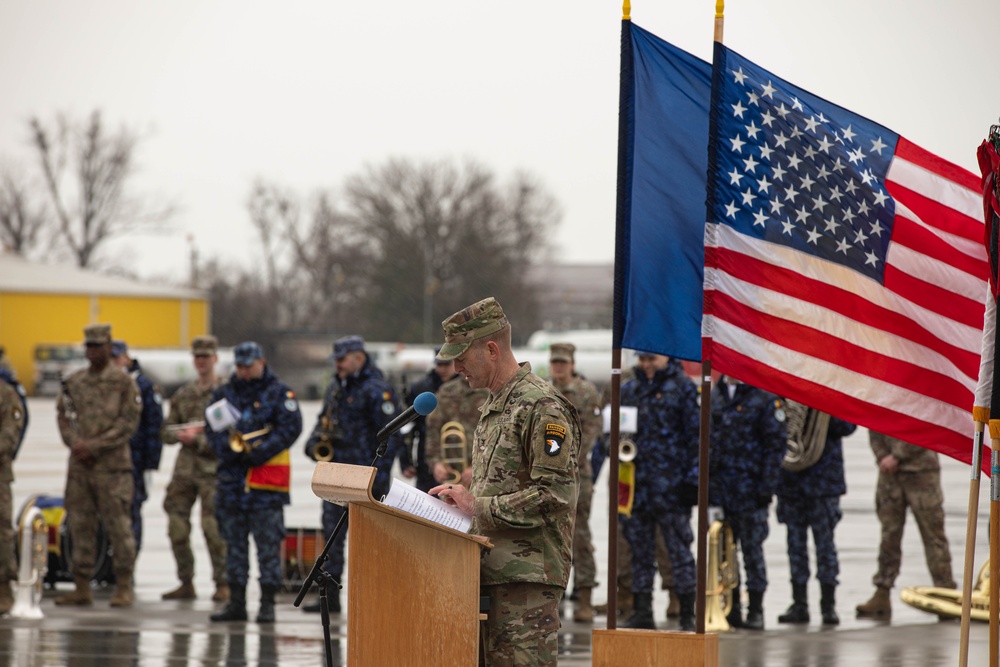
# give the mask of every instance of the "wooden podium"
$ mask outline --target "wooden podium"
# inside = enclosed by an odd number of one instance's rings
[[[322,462],[317,464],[312,479],[313,493],[324,500],[348,507],[348,544],[347,665],[438,664],[474,666],[478,664],[480,551],[493,545],[484,537],[469,535],[379,503],[370,494],[377,470],[372,467]]]

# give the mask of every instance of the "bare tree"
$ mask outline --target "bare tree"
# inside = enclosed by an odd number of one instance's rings
[[[169,206],[153,206],[146,200],[132,196],[128,186],[136,170],[135,159],[138,137],[126,129],[110,132],[105,128],[100,111],[94,111],[85,123],[77,125],[64,115],[59,115],[53,125],[47,126],[35,116],[30,122],[32,145],[36,150],[50,204],[58,226],[58,233],[80,267],[94,266],[99,248],[109,239],[138,230],[152,231],[161,227],[173,212]]]
[[[0,173],[0,247],[17,255],[26,256],[39,247],[47,218],[45,207],[38,199],[21,174],[10,167],[4,167]]]

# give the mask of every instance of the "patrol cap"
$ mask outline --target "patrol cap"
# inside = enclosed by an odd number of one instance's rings
[[[128,349],[127,343],[123,340],[118,339],[112,342],[111,353],[112,357],[119,357],[128,353]]]
[[[238,344],[234,349],[234,360],[236,365],[245,366],[251,366],[255,360],[264,358],[263,350],[258,343],[252,341],[249,341]]]
[[[86,345],[101,345],[112,343],[111,332],[111,324],[94,324],[83,328]]]
[[[464,353],[470,346],[474,340],[491,335],[508,327],[509,323],[499,303],[492,297],[488,297],[454,314],[442,322],[446,342],[435,357],[442,361],[450,361]]]
[[[211,356],[217,353],[218,344],[217,337],[210,335],[196,337],[192,340],[191,347],[191,351],[194,356]]]
[[[555,361],[574,362],[575,344],[561,342],[559,343],[552,343],[550,346],[550,361]]]
[[[365,351],[365,343],[362,337],[355,335],[343,337],[335,341],[333,347],[333,358],[338,360],[342,358],[352,351]]]

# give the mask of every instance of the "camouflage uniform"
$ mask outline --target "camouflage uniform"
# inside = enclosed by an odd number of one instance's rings
[[[138,426],[142,408],[142,400],[135,382],[111,362],[96,374],[88,368],[76,371],[67,378],[57,401],[57,420],[62,440],[68,446],[81,439],[87,442],[94,461],[88,465],[71,456],[68,468],[64,502],[67,512],[67,522],[73,542],[72,567],[75,578],[89,580],[93,574],[96,557],[96,541],[98,523],[102,522],[112,545],[116,578],[131,580],[136,553],[135,539],[132,530],[131,507],[134,491],[129,439]]]
[[[879,473],[876,494],[876,509],[881,525],[881,541],[878,560],[878,570],[872,581],[878,587],[891,589],[899,573],[901,561],[901,545],[907,506],[911,509],[921,534],[927,565],[935,587],[956,588],[956,583],[952,576],[951,557],[944,526],[943,496],[940,478],[940,466],[937,453],[876,432],[870,432],[870,443],[877,462],[891,454],[899,463],[897,471],[893,474]]]
[[[142,402],[142,410],[139,425],[135,433],[130,437],[130,447],[133,466],[134,494],[131,508],[132,526],[137,552],[141,549],[142,535],[142,523],[141,508],[148,496],[145,480],[145,472],[158,469],[162,451],[162,441],[160,435],[163,419],[162,398],[158,389],[142,372],[139,362],[133,359],[127,370],[139,389]]]
[[[778,521],[787,527],[787,546],[792,584],[805,585],[810,576],[807,536],[811,528],[815,545],[817,578],[820,583],[834,586],[838,585],[839,565],[834,538],[835,527],[842,517],[840,506],[840,496],[846,493],[842,438],[854,432],[857,426],[831,416],[823,453],[815,464],[799,472],[792,472],[783,468],[780,472],[776,512]]]
[[[342,379],[335,375],[329,385],[317,423],[305,446],[306,457],[313,458],[316,446],[322,441],[333,447],[333,462],[365,466],[371,466],[378,448],[377,433],[401,412],[393,387],[387,381],[369,357],[355,376]],[[386,453],[376,464],[377,472],[372,491],[374,497],[378,498],[387,493],[391,482],[390,472],[395,458],[402,448],[401,434],[395,432],[388,440]],[[348,531],[343,529],[333,542],[325,568],[335,579],[340,580],[344,567],[344,547]],[[322,502],[322,522],[325,539],[329,540],[346,509],[339,505]],[[363,340],[355,335],[338,340],[340,347],[335,346],[334,356],[355,350],[363,351]]]
[[[182,446],[176,460],[172,478],[167,488],[163,506],[168,518],[168,534],[177,566],[178,577],[182,582],[193,579],[195,560],[190,541],[192,527],[190,518],[193,505],[200,499],[200,523],[209,552],[216,586],[226,585],[226,543],[221,537],[217,520],[215,504],[217,459],[209,441],[204,432],[198,435],[192,446]],[[179,389],[170,400],[170,410],[162,431],[162,439],[165,444],[179,443],[174,430],[166,427],[197,421],[204,421],[206,409],[210,403],[213,393],[222,383],[223,379],[217,379],[214,385],[202,388],[196,380]]]
[[[654,573],[655,525],[660,525],[673,569],[674,589],[682,596],[693,594],[696,587],[694,559],[689,548],[694,539],[690,523],[690,502],[696,492],[698,477],[698,416],[697,391],[693,383],[685,374],[679,361],[670,358],[666,369],[657,372],[650,381],[643,372],[636,372],[635,377],[622,387],[621,405],[638,407],[638,430],[635,436],[638,454],[635,460],[635,498],[631,517],[621,517],[625,536],[632,550],[632,593],[651,593]]]
[[[428,422],[428,417],[420,416],[413,422],[413,427],[405,437],[407,444],[403,450],[410,456],[411,463],[415,466],[417,474],[416,481],[416,487],[425,492],[436,485],[426,454]],[[411,385],[406,395],[407,406],[412,406],[416,397],[425,392],[436,393],[446,381],[432,368],[425,376]],[[412,453],[415,449],[415,461]]]
[[[0,614],[6,613],[12,605],[13,600],[10,582],[17,579],[17,568],[14,553],[13,506],[11,486],[14,479],[12,463],[23,438],[27,421],[27,413],[23,400],[24,390],[11,373],[5,369],[0,369]]]
[[[459,376],[445,382],[436,392],[438,403],[436,408],[427,417],[427,443],[425,453],[428,465],[433,471],[434,465],[442,461],[440,435],[442,426],[446,423],[455,421],[463,425],[467,439],[467,444],[471,442],[481,415],[480,409],[489,396],[489,390],[484,388],[472,389],[464,378]],[[470,467],[472,459],[471,445],[466,447],[466,465]]]
[[[261,377],[243,381],[234,373],[228,381],[213,392],[211,404],[225,398],[239,413],[240,417],[232,428],[243,435],[270,427],[270,432],[254,440],[256,444],[249,453],[233,452],[228,431],[217,432],[207,423],[205,432],[217,458],[217,481],[216,512],[221,532],[227,544],[226,570],[229,587],[245,589],[249,576],[248,536],[253,535],[256,545],[262,590],[275,590],[282,584],[281,543],[285,535],[283,507],[291,502],[288,490],[251,487],[249,477],[252,469],[268,465],[272,458],[291,447],[302,430],[301,412],[294,393],[265,366]]]
[[[727,378],[721,378],[712,391],[711,406],[712,418],[711,431],[709,487],[710,504],[722,508],[743,553],[747,591],[764,593],[768,584],[762,544],[768,536],[768,508],[777,485],[786,446],[786,433],[783,401],[771,393],[746,384],[730,384]]]
[[[595,587],[597,571],[589,522],[593,492],[592,470],[590,461],[594,444],[601,434],[603,423],[601,412],[600,394],[593,383],[575,374],[570,383],[564,386],[556,384],[557,389],[573,404],[577,411],[581,423],[582,435],[581,447],[578,455],[580,482],[580,486],[573,543],[574,590]]]
[[[556,665],[558,606],[569,577],[579,480],[577,457],[582,435],[575,408],[548,383],[533,374],[527,362],[501,387],[490,394],[474,436],[472,451],[473,478],[469,490],[475,498],[472,533],[488,537],[495,546],[481,558],[481,592],[490,598],[490,612],[483,631],[484,655],[487,666]],[[457,313],[443,323],[446,343],[437,357],[443,360],[458,358],[474,341],[510,327],[499,305],[491,297]]]

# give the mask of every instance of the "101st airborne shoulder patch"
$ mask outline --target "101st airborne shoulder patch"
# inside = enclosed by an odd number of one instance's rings
[[[564,426],[557,424],[545,424],[545,452],[550,456],[556,456],[560,452],[568,430]]]

